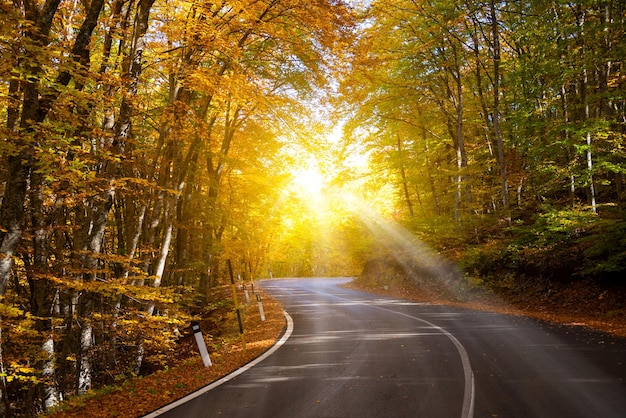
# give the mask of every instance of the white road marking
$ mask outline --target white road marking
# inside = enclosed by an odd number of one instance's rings
[[[287,341],[293,332],[294,327],[292,318],[287,312],[283,312],[287,322],[287,328],[281,339],[263,354],[252,361],[226,376],[196,391],[189,394],[182,398],[160,408],[144,416],[143,418],[151,418],[156,417],[181,405],[229,381],[248,370],[271,355]]]
[[[461,418],[473,418],[474,414],[475,390],[475,380],[468,353],[460,342],[455,336],[445,329],[435,324],[421,318],[400,312],[374,305],[366,305],[379,309],[416,320],[436,329],[450,339],[455,346],[460,356],[464,373],[464,393]]]
[[[474,414],[475,392],[475,380],[468,353],[460,342],[455,336],[445,329],[433,323],[418,317],[389,309],[375,304],[371,304],[371,300],[367,302],[363,301],[360,304],[406,317],[419,321],[435,329],[447,337],[455,346],[459,354],[462,364],[464,375],[464,391],[461,418],[473,418]],[[320,291],[312,291],[321,295],[334,297],[340,299],[347,300],[342,296]]]

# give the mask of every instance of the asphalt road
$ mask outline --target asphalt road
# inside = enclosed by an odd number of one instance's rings
[[[241,374],[170,409],[162,409],[149,416],[172,417],[429,417],[626,417],[626,341],[573,326],[556,326],[530,319],[382,297],[339,287],[346,279],[286,279],[261,282],[263,289],[281,301],[293,321],[292,333],[277,350]]]

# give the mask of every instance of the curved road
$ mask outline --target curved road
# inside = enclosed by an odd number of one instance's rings
[[[626,417],[626,340],[587,331],[579,327],[555,326],[524,318],[407,301],[372,295],[339,287],[348,279],[286,279],[260,282],[264,290],[282,302],[293,320],[293,332],[282,346],[250,369],[208,391],[197,393],[174,405],[156,411],[147,417],[377,417]]]

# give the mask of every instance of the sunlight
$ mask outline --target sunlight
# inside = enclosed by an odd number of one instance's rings
[[[411,271],[414,265],[418,265],[423,273],[430,278],[446,282],[458,277],[459,272],[453,264],[449,262],[400,224],[384,216],[377,210],[373,208],[366,202],[350,193],[346,193],[343,197],[355,216],[360,220],[378,242],[385,243],[384,247],[394,256],[400,264],[404,265],[407,271]]]
[[[293,178],[293,185],[297,190],[305,195],[319,195],[325,183],[324,178],[320,172],[312,168],[303,169],[299,169],[292,172]]]
[[[272,264],[277,271],[284,270],[282,274],[302,276],[315,275],[355,275],[358,271],[356,253],[370,239],[358,233],[365,225],[364,218],[372,218],[364,213],[372,211],[382,218],[393,218],[395,198],[393,185],[371,174],[370,163],[371,154],[362,146],[346,146],[343,136],[343,124],[339,121],[334,127],[303,135],[304,143],[293,141],[283,147],[286,177],[280,200],[275,202],[274,211],[279,217],[282,226],[272,242]]]
[[[345,206],[367,231],[363,236],[369,236],[370,242],[370,250],[374,255],[372,259],[379,258],[391,272],[400,267],[403,275],[423,292],[434,294],[440,297],[444,294],[460,300],[468,300],[472,292],[471,288],[463,278],[463,273],[453,262],[449,261],[403,225],[393,220],[393,214],[385,214],[381,212],[382,205],[374,205],[368,200],[348,192],[341,196]],[[359,274],[371,274],[378,280],[388,280],[392,282],[396,273],[386,276],[375,268],[367,273],[365,268]]]

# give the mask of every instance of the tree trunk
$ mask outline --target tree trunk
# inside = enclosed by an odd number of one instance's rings
[[[50,240],[49,225],[56,221],[47,217],[44,202],[44,184],[42,174],[35,170],[31,175],[30,200],[31,206],[30,210],[33,233],[33,266],[27,274],[30,282],[32,306],[31,310],[36,316],[35,329],[45,337],[42,346],[42,350],[46,354],[46,358],[37,363],[42,377],[41,389],[43,397],[44,407],[47,410],[55,406],[59,401],[59,395],[55,375],[55,359],[52,323],[50,318],[53,314],[54,296],[53,288],[46,277],[49,271],[48,261]]]
[[[405,199],[409,213],[410,218],[414,217],[413,205],[410,196],[406,176],[404,164],[402,144],[402,141],[399,135],[397,135],[397,149],[399,161],[399,168],[401,176],[401,180]]]
[[[5,191],[2,201],[2,205],[0,213],[0,241],[0,296],[5,294],[17,248],[21,240],[24,225],[24,208],[28,178],[30,170],[30,152],[23,152],[19,155],[11,156],[8,157],[8,170],[11,174],[7,179]]]
[[[438,216],[441,214],[441,210],[436,186],[432,171],[432,164],[430,158],[429,142],[427,138],[428,133],[426,128],[422,126],[422,137],[424,141],[424,151],[426,162],[426,168],[429,186],[431,191],[433,203],[433,209],[436,216]]]
[[[586,139],[587,149],[586,153],[588,173],[589,185],[590,198],[592,210],[595,213],[597,213],[596,194],[593,173],[592,144],[591,137],[591,133],[587,130]]]
[[[490,0],[490,6],[491,24],[492,28],[493,46],[493,108],[492,119],[494,134],[496,141],[496,147],[499,166],[500,169],[502,202],[506,212],[509,208],[508,176],[504,152],[504,146],[503,137],[500,128],[500,77],[501,79],[500,68],[501,55],[500,46],[500,38],[495,5],[495,0]]]
[[[152,286],[156,288],[160,287],[163,275],[165,270],[166,262],[169,251],[173,230],[173,223],[169,215],[169,207],[164,216],[167,227],[164,233],[163,240],[161,247],[154,274],[154,280]],[[152,301],[146,310],[147,315],[152,315],[155,309],[155,305]]]
[[[24,143],[18,138],[15,144],[17,152],[8,157],[8,171],[12,174],[8,177],[0,211],[0,296],[5,294],[7,284],[9,280],[14,257],[22,236],[24,224],[24,208],[34,149],[34,143]],[[26,134],[34,130],[33,124],[44,121],[45,115],[41,108],[39,78],[42,70],[37,64],[37,57],[30,56],[25,59],[24,69],[20,68],[15,69],[19,73],[25,72],[25,83],[23,88],[22,105],[20,121],[20,128]],[[27,42],[31,42],[35,46],[43,48],[49,43],[48,37],[54,16],[61,0],[47,0],[40,10],[35,3],[28,2],[24,4],[26,18],[33,26],[25,29]],[[18,111],[16,107],[10,107],[7,122],[7,127],[10,132],[14,132],[18,117]]]
[[[92,388],[92,368],[91,351],[93,344],[92,336],[93,330],[91,322],[87,320],[81,323],[78,352],[79,351],[80,355],[78,359],[77,372],[77,380],[76,387],[78,395],[83,395]]]
[[[472,201],[470,182],[470,177],[468,171],[468,159],[465,145],[464,130],[464,98],[462,80],[462,71],[457,46],[455,43],[455,38],[451,36],[446,36],[451,57],[447,57],[445,65],[445,70],[447,74],[444,81],[447,95],[454,109],[454,115],[447,113],[447,125],[454,144],[456,166],[455,181],[455,221],[461,222],[461,210],[464,204],[469,205]],[[444,49],[442,49],[440,54],[444,55]],[[450,80],[452,79],[452,86]]]
[[[586,139],[586,155],[587,171],[589,186],[589,202],[594,213],[597,213],[596,200],[596,194],[593,174],[592,141],[590,127],[587,125]],[[584,109],[583,120],[585,124],[589,123],[591,115],[588,93],[588,73],[587,68],[583,68],[582,76],[580,81],[581,85],[580,91],[581,99]],[[583,37],[585,24],[586,14],[582,9],[577,19],[577,23],[580,29],[581,47],[581,55],[584,55],[586,48]],[[582,65],[586,66],[587,65],[584,61]]]
[[[56,383],[55,356],[55,351],[54,340],[52,334],[49,334],[42,346],[43,351],[46,355],[46,357],[43,361],[42,371],[43,387],[42,389],[43,393],[43,398],[44,408],[48,410],[56,406],[59,402],[60,398]]]
[[[153,287],[157,288],[161,286],[163,276],[170,247],[173,231],[173,221],[170,215],[171,210],[169,200],[164,209],[163,220],[164,224],[167,225],[163,236],[163,240],[161,246],[153,275],[154,279],[152,285]],[[143,337],[139,336],[137,343],[137,352],[135,356],[134,369],[134,373],[139,376],[145,353]],[[156,305],[154,302],[150,302],[145,311],[149,315],[153,315],[155,311]]]
[[[450,46],[453,56],[453,65],[447,70],[454,83],[454,88],[447,85],[449,96],[453,102],[455,113],[454,127],[453,137],[456,155],[456,169],[455,182],[456,186],[455,203],[455,219],[458,223],[461,219],[461,211],[464,199],[466,204],[471,204],[472,200],[470,182],[470,177],[467,171],[468,163],[463,127],[464,107],[462,77],[457,48],[451,41]],[[465,199],[462,198],[464,193]]]

